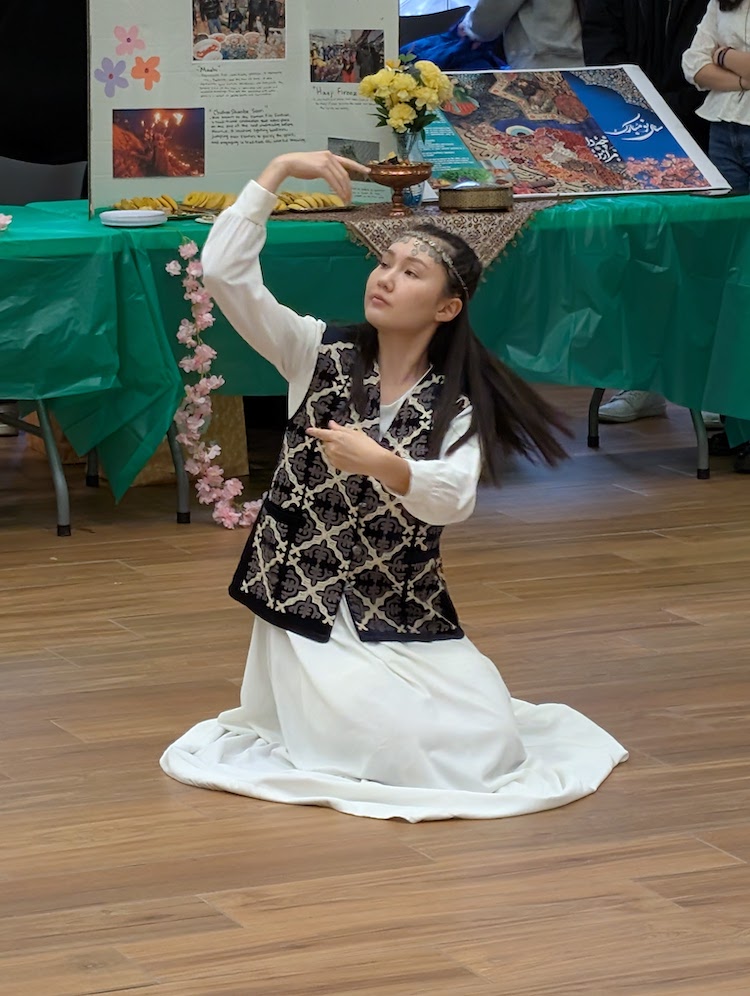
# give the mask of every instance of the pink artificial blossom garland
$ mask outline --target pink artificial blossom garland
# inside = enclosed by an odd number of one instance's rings
[[[189,241],[179,247],[179,255],[187,262],[185,267],[175,258],[164,267],[171,276],[182,276],[185,300],[190,302],[192,319],[183,318],[175,337],[189,352],[178,363],[183,372],[200,374],[196,383],[186,385],[183,399],[174,417],[178,430],[177,441],[187,450],[186,471],[196,478],[196,491],[199,503],[214,506],[212,514],[214,521],[229,529],[252,526],[256,520],[261,504],[260,500],[239,504],[235,501],[242,494],[243,486],[237,477],[225,481],[223,468],[213,462],[221,455],[221,448],[216,444],[207,445],[201,440],[212,415],[211,392],[225,384],[223,376],[210,374],[211,365],[217,355],[214,349],[202,341],[200,334],[214,324],[213,309],[215,304],[202,284],[202,265],[196,257],[199,250],[195,242]]]

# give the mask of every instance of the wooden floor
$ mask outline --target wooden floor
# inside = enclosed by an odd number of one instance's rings
[[[0,992],[5,996],[79,996],[101,992],[147,996],[417,996],[557,996],[562,994],[715,996],[750,992],[750,482],[717,460],[711,482],[695,481],[688,416],[672,409],[669,418],[604,429],[600,453],[584,450],[583,392],[557,391],[554,397],[576,416],[575,459],[558,472],[513,467],[502,490],[484,490],[474,519],[447,532],[445,552],[454,593],[469,634],[495,660],[516,697],[566,702],[588,714],[624,743],[632,754],[594,796],[556,811],[507,820],[406,824],[353,818],[323,809],[277,805],[190,788],[164,777],[157,764],[161,749],[190,725],[236,702],[251,619],[224,591],[244,538],[199,519],[189,527],[174,525],[169,488],[133,490],[116,511],[107,492],[73,488],[74,536],[58,540],[44,464],[10,440],[0,440]]]

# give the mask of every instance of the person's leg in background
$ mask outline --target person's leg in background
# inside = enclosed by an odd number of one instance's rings
[[[709,157],[736,193],[748,193],[750,189],[750,127],[729,122],[713,122],[710,129]],[[624,390],[617,393],[599,409],[599,419],[604,422],[626,422],[666,414],[666,402],[660,395],[650,392]],[[708,429],[722,430],[719,414],[706,412],[702,414]],[[750,472],[750,453],[747,458],[747,472]]]
[[[750,126],[729,122],[712,122],[710,127],[709,148],[709,157],[731,187],[734,193],[743,194],[750,192]]]
[[[746,194],[750,192],[750,126],[729,122],[712,122],[710,127],[709,146],[709,158],[726,179],[735,194]],[[662,397],[651,392],[637,391],[620,391],[599,408],[599,419],[604,422],[627,422],[646,417],[666,414],[666,404]],[[742,473],[750,473],[750,444],[745,444],[736,451],[735,469]],[[723,428],[720,416],[716,413],[704,412],[703,417],[708,430],[719,430]],[[716,454],[731,451],[724,435],[724,439],[715,439],[712,450]]]
[[[712,122],[710,127],[709,148],[709,157],[731,187],[733,192],[739,194],[746,194],[750,192],[750,127],[732,122]],[[714,455],[735,454],[734,468],[739,473],[750,474],[750,442],[745,443],[736,448],[730,447],[726,434],[722,432],[711,440],[711,451]]]
[[[733,193],[746,195],[750,190],[750,128],[731,122],[712,122],[710,126],[709,145],[709,157],[731,187]],[[720,453],[724,450],[731,453],[727,440],[725,448],[723,440],[715,439],[715,451]]]

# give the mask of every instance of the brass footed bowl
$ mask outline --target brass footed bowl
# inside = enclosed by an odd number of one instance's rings
[[[390,215],[398,217],[411,214],[411,209],[403,204],[403,190],[408,187],[422,183],[432,175],[432,164],[423,162],[419,163],[404,162],[392,163],[369,163],[370,173],[370,179],[381,185],[390,187],[393,191]]]

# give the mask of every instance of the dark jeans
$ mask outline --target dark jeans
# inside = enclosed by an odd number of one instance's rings
[[[734,190],[739,193],[750,193],[750,126],[732,122],[712,122],[710,126],[709,158]]]

